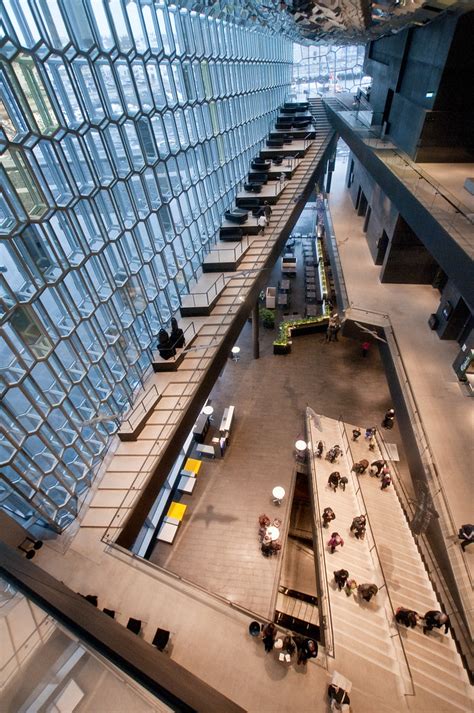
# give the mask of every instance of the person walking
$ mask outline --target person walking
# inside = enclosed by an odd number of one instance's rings
[[[324,446],[322,441],[319,441],[316,448],[316,456],[321,459],[324,448]]]
[[[367,341],[366,341],[361,344],[362,354],[363,358],[367,357],[371,344]]]
[[[382,479],[381,490],[383,490],[390,486],[392,481],[391,482],[391,478],[390,473],[387,472],[382,475]]]
[[[365,459],[361,459],[359,462],[355,462],[353,465],[351,470],[357,474],[358,475],[364,474],[369,466],[369,462]]]
[[[393,427],[395,415],[395,412],[393,408],[390,408],[385,414],[384,418],[382,422],[382,426],[387,429],[391,429]]]
[[[461,526],[458,533],[458,537],[460,541],[461,547],[464,553],[466,547],[474,542],[474,525],[470,524],[466,524]]]
[[[379,459],[371,463],[371,469],[376,468],[375,472],[374,473],[372,469],[371,471],[371,475],[373,475],[377,477],[380,477],[383,468],[387,465],[385,460],[381,459]]]
[[[358,442],[357,441],[361,435],[361,429],[360,427],[356,427],[356,428],[352,430],[352,439],[354,442]]]
[[[333,572],[335,581],[339,591],[341,591],[346,585],[349,575],[348,571],[344,569],[341,569]]]
[[[419,619],[419,615],[416,611],[407,609],[403,607],[398,607],[395,614],[395,619],[397,623],[401,624],[408,628],[415,628],[417,623]]]
[[[328,479],[328,486],[331,487],[335,493],[337,489],[340,481],[340,473],[337,471],[333,471],[330,475]]]
[[[357,583],[355,579],[351,578],[352,579],[348,579],[345,586],[345,590],[346,596],[350,596],[356,589],[357,591]]]
[[[365,535],[366,527],[366,515],[361,515],[353,518],[353,520],[350,529],[351,532],[354,532],[355,537],[358,539],[363,539]]]
[[[345,491],[346,486],[348,483],[348,479],[346,476],[342,476],[339,481],[339,486],[344,493]]]
[[[360,597],[369,603],[374,595],[375,596],[378,592],[378,588],[376,584],[370,583],[366,583],[358,586],[357,590]]]
[[[441,629],[444,625],[445,629],[444,633],[447,634],[450,626],[449,618],[444,612],[433,610],[429,610],[431,611],[426,612],[423,618],[424,620],[423,633],[425,634],[435,628]]]
[[[327,544],[330,549],[330,553],[332,554],[337,550],[335,549],[339,546],[343,547],[344,545],[344,541],[342,537],[337,532],[333,532]]]
[[[265,217],[266,217],[267,223],[269,222],[272,212],[272,209],[267,200],[266,202],[265,200],[263,208]]]
[[[260,229],[260,234],[264,234],[266,226],[267,226],[267,219],[264,215],[260,215],[257,220],[257,224]]]
[[[322,514],[323,526],[324,528],[328,528],[330,522],[336,518],[334,511],[330,507],[326,507],[323,512]]]
[[[265,649],[267,653],[271,651],[274,648],[274,644],[276,636],[276,628],[274,624],[270,621],[264,628],[262,632],[262,637]]]

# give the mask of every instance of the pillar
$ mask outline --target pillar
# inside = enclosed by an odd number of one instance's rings
[[[254,306],[252,312],[252,326],[253,348],[253,355],[254,359],[259,359],[259,305],[257,300]]]

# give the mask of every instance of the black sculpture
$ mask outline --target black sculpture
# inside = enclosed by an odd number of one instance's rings
[[[185,345],[185,340],[183,331],[178,325],[176,318],[173,317],[171,320],[171,328],[170,341],[175,349],[182,349]]]
[[[176,349],[173,343],[165,329],[160,329],[158,337],[158,350],[161,358],[165,360],[172,358],[176,353]]]

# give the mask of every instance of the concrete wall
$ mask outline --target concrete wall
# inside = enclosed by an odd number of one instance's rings
[[[374,123],[382,124],[383,118],[387,123],[387,133],[399,147],[408,153],[413,159],[421,161],[470,161],[474,155],[474,131],[472,127],[472,116],[474,105],[474,54],[472,50],[472,38],[474,34],[474,12],[446,14],[426,26],[407,30],[393,37],[385,37],[370,43],[364,70],[374,78],[370,100],[376,116]]]

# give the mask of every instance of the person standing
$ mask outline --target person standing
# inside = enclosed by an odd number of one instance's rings
[[[450,626],[449,618],[446,614],[440,611],[432,610],[426,612],[423,618],[424,620],[423,633],[425,634],[435,628],[441,629],[444,625],[445,629],[444,633],[447,634]]]
[[[357,441],[361,435],[361,428],[359,427],[357,427],[352,430],[352,439],[354,442],[358,442]]]
[[[362,584],[358,586],[357,590],[360,597],[369,603],[374,595],[375,596],[378,592],[378,586],[372,583],[368,583],[366,584]]]
[[[361,344],[362,351],[362,355],[364,358],[367,357],[371,344],[367,341],[366,341]]]
[[[339,591],[341,591],[346,585],[349,575],[348,571],[344,569],[339,569],[341,570],[334,571],[334,578]]]
[[[386,473],[382,475],[382,479],[381,490],[385,489],[391,485],[391,477],[389,472]]]
[[[263,209],[265,217],[268,223],[270,219],[272,213],[272,209],[267,200],[264,203]]]
[[[274,644],[276,636],[276,628],[274,624],[270,621],[264,628],[262,632],[262,636],[265,649],[267,653],[271,651],[274,647]]]
[[[345,492],[346,486],[348,483],[348,479],[346,476],[342,476],[339,481],[339,485],[342,491]]]
[[[326,528],[328,527],[330,522],[336,518],[334,511],[330,507],[326,507],[323,511],[322,516],[323,523],[323,527]]]
[[[337,532],[333,532],[327,544],[330,550],[330,553],[332,554],[337,550],[335,549],[339,546],[343,547],[344,545],[344,541],[342,537]]]
[[[398,607],[395,614],[395,619],[397,623],[402,624],[408,628],[415,628],[417,623],[419,619],[419,615],[416,611],[407,609],[403,607]]]
[[[219,444],[221,457],[224,457],[226,447],[227,443],[227,440],[224,434],[221,433],[219,440]]]
[[[175,349],[179,349],[184,348],[185,344],[185,339],[183,329],[179,328],[177,320],[173,317],[171,320],[171,328],[170,341]]]
[[[372,474],[379,478],[382,471],[382,470],[386,465],[386,460],[385,462],[383,459],[379,459],[371,463],[371,468],[375,468],[376,469],[375,473]]]
[[[382,422],[382,426],[387,429],[391,429],[393,427],[395,415],[395,412],[393,408],[390,408],[385,414],[384,418]]]
[[[298,649],[298,656],[297,663],[300,664],[306,665],[307,660],[310,658],[316,658],[318,653],[318,647],[316,641],[312,639],[305,639]]]
[[[339,471],[335,471],[330,474],[330,475],[328,479],[328,485],[336,492],[337,489],[339,484],[340,478],[341,477]]]

